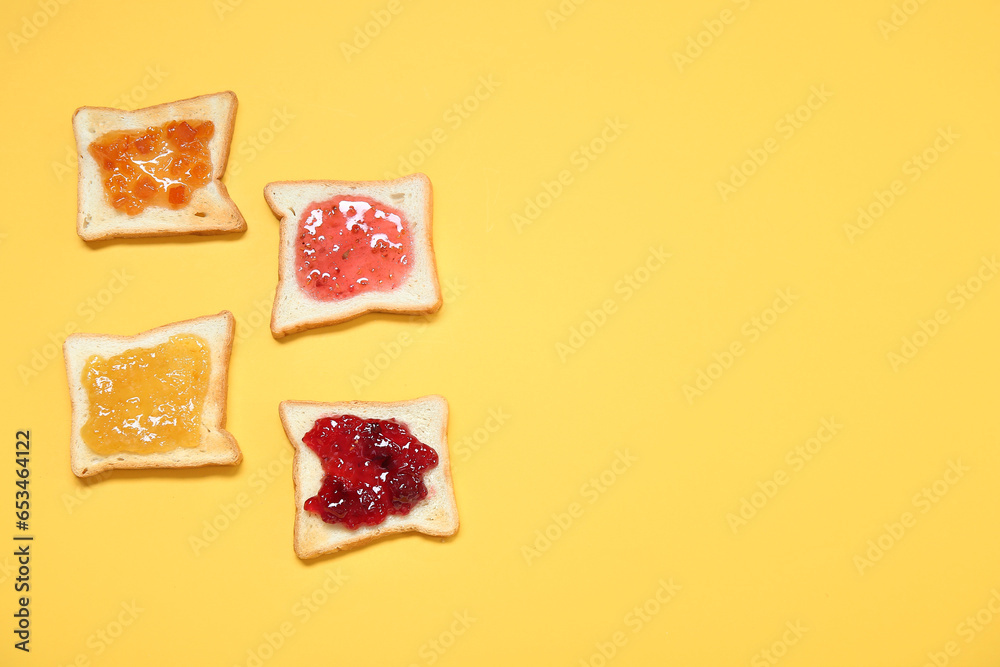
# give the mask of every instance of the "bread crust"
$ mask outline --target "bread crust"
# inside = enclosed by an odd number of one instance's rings
[[[90,334],[71,334],[63,344],[71,403],[70,463],[73,473],[80,478],[95,475],[107,470],[124,469],[185,468],[212,465],[238,465],[242,460],[242,453],[234,436],[225,430],[228,387],[228,373],[236,322],[230,311],[222,311],[217,314],[171,323],[134,335]],[[95,353],[106,358],[130,349],[155,346],[172,336],[184,333],[193,333],[202,337],[209,344],[211,371],[201,419],[202,434],[201,445],[195,448],[179,447],[170,451],[148,454],[118,453],[103,457],[91,451],[82,438],[81,430],[89,418],[89,401],[82,383],[82,372],[88,358]]]
[[[459,519],[454,490],[447,439],[448,408],[446,399],[438,395],[430,395],[411,400],[394,402],[349,401],[333,403],[309,401],[282,401],[278,409],[284,430],[294,450],[293,471],[295,514],[293,529],[293,548],[299,559],[308,559],[360,547],[389,535],[412,532],[438,537],[452,536],[459,530]],[[363,526],[353,530],[337,524],[328,524],[304,509],[304,502],[318,491],[323,475],[318,458],[302,440],[317,418],[346,414],[375,419],[394,419],[407,425],[413,435],[436,451],[439,458],[438,465],[425,473],[424,481],[428,488],[428,496],[414,506],[406,516],[390,515],[379,526]]]
[[[78,156],[78,188],[77,233],[86,241],[181,235],[185,234],[206,235],[246,231],[246,222],[221,179],[225,172],[231,147],[238,101],[233,91],[224,91],[127,111],[106,107],[85,106],[77,108],[73,115],[73,124]],[[138,129],[175,120],[192,119],[213,120],[217,130],[209,144],[213,172],[209,183],[193,192],[191,202],[177,210],[156,206],[148,207],[138,214],[130,216],[114,209],[107,202],[99,167],[87,148],[93,140],[107,132]]]
[[[263,196],[280,224],[278,280],[270,326],[273,337],[278,338],[310,329],[340,323],[370,312],[418,315],[435,313],[441,306],[443,301],[437,274],[437,264],[433,244],[433,188],[426,174],[416,173],[393,180],[381,181],[310,180],[298,181],[277,181],[266,184]],[[405,285],[387,292],[363,292],[357,296],[339,301],[321,301],[308,296],[298,287],[295,275],[295,241],[301,208],[318,199],[327,199],[347,193],[369,196],[372,190],[416,188],[423,190],[416,218],[409,221],[415,228],[415,246],[420,248],[422,271],[415,265],[413,273]],[[298,207],[298,214],[286,202],[295,201]],[[415,296],[411,300],[399,297],[409,292]]]

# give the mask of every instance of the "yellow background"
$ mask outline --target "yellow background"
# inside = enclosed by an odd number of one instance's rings
[[[530,2],[476,3],[402,0],[366,45],[357,32],[389,10],[387,2],[71,2],[11,0],[0,9],[5,216],[0,221],[0,278],[4,288],[1,508],[0,661],[12,665],[252,665],[268,635],[293,630],[262,665],[592,664],[915,666],[937,659],[963,667],[995,665],[1000,656],[1000,617],[969,636],[965,619],[985,608],[1000,583],[997,397],[1000,280],[987,281],[961,309],[948,295],[1000,250],[997,1],[820,3],[774,0],[620,3],[607,0]],[[68,467],[69,406],[62,362],[50,341],[66,329],[126,334],[223,309],[231,309],[244,325],[231,364],[228,422],[246,457],[239,468],[121,474],[88,485]],[[277,224],[261,196],[268,180],[383,178],[414,152],[435,188],[434,234],[441,280],[459,287],[430,322],[375,315],[276,342],[262,324],[276,280]],[[463,528],[451,541],[405,536],[307,565],[291,549],[292,485],[276,406],[281,399],[400,400],[431,393],[449,398],[453,472]],[[250,227],[245,235],[85,244],[76,236],[71,114],[80,105],[153,104],[226,89],[240,97],[227,185]],[[32,433],[32,652],[12,649],[14,432]],[[853,244],[844,228],[898,179],[905,191]],[[725,202],[717,186],[770,139],[779,148]],[[948,318],[912,359],[894,369],[889,356],[942,308]],[[800,471],[785,456],[816,433],[825,417],[843,427]],[[916,522],[870,568],[855,561],[906,511]],[[949,128],[958,136],[916,182],[903,169]],[[735,532],[730,515],[782,471],[787,481]],[[969,469],[926,512],[914,497],[944,477],[950,460]],[[348,580],[306,619],[295,605],[337,571]],[[242,495],[250,503],[198,553],[191,542]],[[749,335],[781,289],[798,299],[753,341]],[[636,459],[602,494],[587,485],[626,451]],[[109,645],[99,638],[132,603],[143,610]],[[652,246],[672,255],[657,272],[640,272]],[[685,398],[701,370],[718,376],[703,396]],[[735,342],[743,351],[722,374],[710,364]],[[391,360],[377,356],[404,332],[414,341]],[[682,587],[668,603],[651,602],[662,580]],[[659,611],[638,629],[630,610],[647,603]],[[582,324],[609,299],[614,310],[599,327]],[[807,119],[790,137],[779,121],[797,111]],[[574,502],[581,510],[565,530],[554,523]],[[625,275],[649,278],[626,301]],[[368,385],[358,383],[368,362],[385,366]],[[596,140],[610,121],[621,129],[608,145]],[[813,86],[831,96],[803,112]],[[119,294],[109,290],[115,270],[129,277]],[[491,434],[490,409],[508,416]],[[453,104],[477,107],[456,122]],[[604,151],[581,161],[580,147]]]

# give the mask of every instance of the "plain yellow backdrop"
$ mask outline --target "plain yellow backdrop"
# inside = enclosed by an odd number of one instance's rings
[[[564,0],[469,3],[415,0],[365,2],[8,0],[0,11],[4,217],[0,221],[0,276],[4,295],[2,417],[0,512],[0,663],[7,665],[641,665],[988,666],[1000,657],[1000,532],[997,397],[1000,284],[991,268],[1000,248],[997,2],[722,0],[656,3]],[[68,466],[69,405],[59,343],[66,330],[127,334],[224,309],[234,311],[241,325],[231,364],[228,422],[246,457],[237,469],[121,474],[84,484]],[[400,537],[310,564],[297,561],[291,549],[292,483],[277,407],[279,400],[401,400],[430,393],[447,396],[461,530],[453,540]],[[434,182],[434,242],[448,302],[433,318],[372,316],[276,342],[265,325],[276,278],[277,225],[261,194],[269,180],[384,178],[414,167]],[[244,235],[84,244],[76,235],[72,113],[80,105],[143,106],[228,89],[240,100],[227,184],[249,225]],[[31,429],[31,654],[13,649],[14,431]]]

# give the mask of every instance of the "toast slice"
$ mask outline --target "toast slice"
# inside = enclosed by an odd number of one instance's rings
[[[425,314],[437,311],[442,302],[432,242],[432,187],[426,175],[419,173],[388,181],[297,181],[273,182],[265,185],[264,196],[273,213],[280,218],[279,276],[271,320],[272,335],[276,338],[304,330],[341,322],[368,312],[381,312],[407,314]],[[389,291],[364,291],[348,298],[326,301],[312,297],[299,286],[296,271],[297,240],[300,218],[309,204],[347,195],[360,195],[399,210],[409,222],[412,244],[412,267],[404,283]]]
[[[236,95],[231,90],[130,111],[101,107],[79,107],[73,115],[73,124],[78,156],[78,203],[77,232],[85,241],[185,234],[213,234],[245,231],[246,223],[221,180],[226,168],[233,132],[237,103]],[[212,121],[216,129],[208,145],[212,168],[209,183],[193,190],[189,203],[178,209],[151,205],[133,216],[113,208],[108,202],[100,167],[88,149],[92,142],[109,132],[126,131],[141,131],[149,127],[162,125],[172,120]]]
[[[447,436],[448,403],[442,396],[431,395],[412,400],[392,403],[354,401],[331,403],[300,401],[282,401],[279,407],[280,418],[288,438],[294,449],[293,473],[295,506],[294,535],[293,544],[296,555],[302,560],[361,546],[389,534],[412,532],[441,537],[454,535],[460,526],[451,473]],[[325,474],[319,458],[302,440],[319,418],[348,414],[364,419],[393,419],[406,425],[414,437],[437,452],[438,464],[423,474],[428,496],[412,507],[408,515],[390,515],[378,526],[363,526],[352,530],[343,525],[326,523],[317,515],[304,509],[305,501],[318,493]]]
[[[89,334],[72,334],[65,340],[64,349],[71,403],[70,463],[73,473],[79,477],[91,476],[112,469],[179,468],[212,465],[237,465],[242,459],[242,453],[234,437],[224,429],[226,413],[228,370],[234,334],[234,317],[228,310],[217,314],[169,324],[132,336]],[[168,451],[145,454],[122,452],[103,457],[88,447],[80,433],[90,417],[90,402],[82,378],[87,361],[94,355],[108,358],[136,348],[147,348],[163,344],[176,334],[195,334],[208,343],[210,364],[208,388],[200,418],[200,444],[196,447],[181,447]]]

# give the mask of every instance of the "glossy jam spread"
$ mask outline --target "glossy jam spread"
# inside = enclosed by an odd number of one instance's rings
[[[212,166],[208,145],[214,133],[213,121],[185,121],[181,120],[139,131],[107,133],[91,143],[88,150],[100,167],[106,196],[111,207],[131,215],[138,214],[149,206],[161,206],[175,209],[183,207],[190,201],[193,191],[211,181]]]
[[[320,457],[325,474],[318,494],[305,501],[304,509],[319,515],[326,523],[342,523],[352,529],[364,525],[377,526],[391,514],[407,515],[415,503],[426,497],[428,492],[423,480],[424,472],[438,464],[437,452],[413,437],[406,426],[394,420],[366,420],[350,415],[320,418],[302,440]]]
[[[103,456],[124,452],[144,454],[167,451],[180,447],[196,447],[200,442],[200,421],[210,377],[210,349],[204,338],[189,334],[178,334],[156,347],[131,349],[107,359],[97,356],[89,358],[82,373],[82,382],[88,396],[90,416],[82,431],[83,440],[92,451]]]
[[[336,197],[326,201],[312,203],[301,212],[297,233],[296,268],[298,284],[308,295],[320,300],[335,300],[353,296],[366,291],[388,291],[401,285],[409,272],[411,265],[411,244],[407,221],[400,211],[366,197],[352,195]]]

